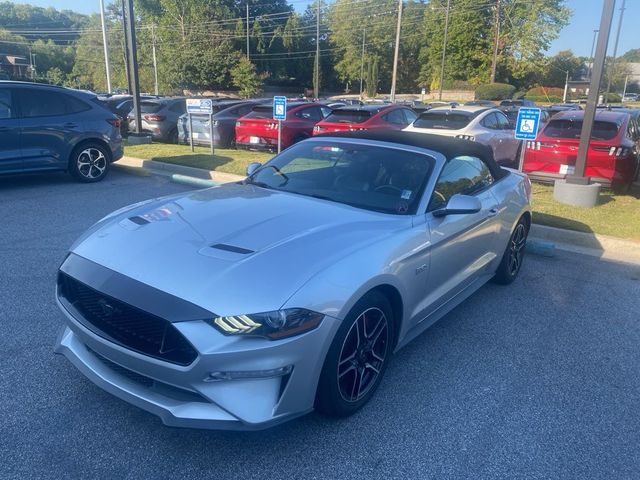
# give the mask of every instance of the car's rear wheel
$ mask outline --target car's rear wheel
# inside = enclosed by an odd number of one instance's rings
[[[525,217],[521,217],[519,221],[516,225],[511,235],[500,264],[493,279],[495,283],[506,285],[512,283],[516,278],[521,268],[524,255],[529,228],[529,223]]]
[[[110,165],[110,159],[109,154],[103,146],[97,143],[88,142],[81,145],[74,149],[69,162],[69,170],[73,177],[82,182],[87,183],[91,183],[100,181],[107,175]]]
[[[320,378],[316,399],[316,407],[320,412],[334,416],[347,416],[356,412],[368,402],[378,387],[385,371],[391,354],[394,333],[392,308],[387,298],[377,291],[372,291],[359,300],[346,317],[339,329],[327,354]]]

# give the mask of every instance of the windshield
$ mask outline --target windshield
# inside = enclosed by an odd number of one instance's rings
[[[466,112],[454,111],[428,111],[421,114],[419,118],[413,123],[414,127],[422,128],[439,129],[458,130],[467,126],[474,116]]]
[[[273,109],[272,105],[264,105],[262,106],[258,106],[254,107],[252,111],[244,117],[248,119],[250,118],[263,119],[273,119]],[[289,110],[289,108],[286,109]]]
[[[325,120],[325,122],[336,123],[345,123],[347,124],[362,123],[368,120],[371,116],[371,112],[364,110],[351,110],[339,109],[333,111]]]
[[[583,123],[581,119],[552,119],[544,130],[544,134],[549,137],[558,138],[575,139],[579,139]],[[594,123],[591,138],[597,140],[609,140],[615,138],[619,129],[619,125],[613,122],[603,121],[596,120]]]
[[[432,169],[434,159],[428,155],[391,148],[331,141],[305,141],[291,147],[271,160],[245,181],[261,187],[324,199],[364,209],[399,215],[415,213]]]

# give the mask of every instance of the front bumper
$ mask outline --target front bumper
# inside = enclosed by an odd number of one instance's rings
[[[317,329],[299,336],[280,341],[252,338],[225,337],[203,321],[194,321],[174,323],[177,329],[191,342],[198,352],[196,360],[188,366],[176,365],[138,353],[104,339],[84,326],[58,301],[58,305],[67,318],[67,324],[60,334],[56,343],[55,351],[65,356],[92,382],[121,399],[159,416],[165,425],[181,427],[238,430],[252,430],[263,429],[307,413],[313,409],[317,384],[325,356],[339,324],[337,319],[326,317]],[[262,378],[205,381],[211,372],[264,371],[292,365],[293,369],[288,375]]]

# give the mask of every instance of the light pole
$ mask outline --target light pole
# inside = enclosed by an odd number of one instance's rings
[[[590,60],[588,74],[588,78],[590,81],[592,74],[593,63],[594,57],[594,52],[597,36],[597,35],[599,31],[598,29],[595,29],[592,43],[592,47],[590,55]]]
[[[495,83],[496,72],[497,68],[497,60],[499,44],[500,30],[500,0],[496,0],[496,21],[495,32],[494,49],[492,62],[491,71],[490,83]]]
[[[314,87],[314,98],[317,99],[319,98],[319,90],[320,74],[319,70],[320,66],[320,22],[321,4],[321,0],[317,0],[316,26],[316,51],[315,64]]]
[[[402,15],[403,0],[399,0],[398,9],[398,13],[396,35],[393,67],[390,100],[393,103],[395,103],[395,99],[397,78],[397,71],[399,52],[400,33],[401,29]]]
[[[104,10],[104,0],[100,0],[100,11],[102,32],[105,66],[106,79],[107,85],[107,92],[110,93],[112,92],[112,88],[110,74],[109,56],[108,51],[107,35],[105,19]]]
[[[362,100],[363,96],[363,81],[364,67],[365,47],[366,31],[366,27],[363,27],[362,38],[362,49],[361,58],[360,81],[360,90],[359,99]]]
[[[439,91],[439,101],[442,101],[442,96],[444,76],[445,60],[447,43],[448,29],[449,22],[450,4],[450,0],[447,0],[447,5],[446,9],[445,22],[444,36],[443,43],[443,51],[442,55],[440,76]]]
[[[619,19],[614,47],[613,54],[610,64],[608,68],[607,83],[605,98],[605,103],[609,103],[609,96],[611,84],[612,77],[614,73],[614,68],[616,59],[617,51],[623,18],[625,7],[625,1],[627,0],[622,0]]]
[[[566,73],[564,90],[563,97],[563,103],[566,103],[567,101],[568,87],[569,76],[569,72],[567,69]]]

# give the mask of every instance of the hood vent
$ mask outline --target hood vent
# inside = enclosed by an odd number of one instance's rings
[[[132,216],[134,217],[129,217],[129,220],[134,223],[138,225],[144,225],[150,223],[149,221],[142,217],[138,216]]]
[[[254,251],[231,245],[223,244],[216,244],[211,246],[211,248],[225,251],[244,255],[254,253]]]

